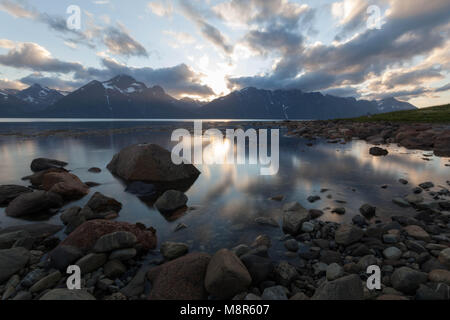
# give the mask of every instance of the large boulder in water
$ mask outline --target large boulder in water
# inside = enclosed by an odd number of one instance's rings
[[[77,199],[81,198],[89,193],[89,187],[85,184],[75,175],[71,173],[67,172],[49,172],[43,175],[42,183],[42,187],[44,190],[56,193],[60,195],[66,199]]]
[[[194,181],[200,173],[193,164],[187,164],[183,163],[177,165],[172,162],[171,152],[155,144],[134,144],[123,149],[117,154],[113,158],[107,166],[110,172],[129,182],[138,181],[160,183],[177,183],[183,181]]]
[[[152,228],[146,229],[144,225],[140,224],[132,224],[124,222],[111,221],[107,220],[91,220],[84,223],[74,230],[60,245],[74,246],[86,252],[92,249],[96,243],[102,236],[116,232],[123,231],[129,232],[135,235],[139,244],[146,250],[154,249],[157,244],[156,231]]]
[[[14,199],[8,206],[5,211],[8,216],[15,217],[31,216],[31,215],[43,213],[48,213],[48,210],[62,207],[63,203],[63,199],[59,195],[55,193],[43,191],[33,191],[35,192],[27,193],[23,194]]]
[[[68,163],[61,161],[53,159],[43,158],[38,158],[33,160],[30,166],[31,170],[35,172],[41,171],[53,168],[60,168],[64,167],[68,165]]]
[[[33,190],[27,187],[18,185],[1,185],[0,188],[0,207],[5,206],[6,206],[14,199],[20,195],[26,193],[32,192]]]

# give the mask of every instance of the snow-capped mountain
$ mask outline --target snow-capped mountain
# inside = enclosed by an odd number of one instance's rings
[[[415,109],[415,108],[412,104],[405,102],[399,101],[392,97],[388,98],[387,98],[380,100],[377,101],[378,108],[379,112],[387,112],[398,111]]]
[[[56,90],[47,87],[43,87],[38,84],[33,84],[33,85],[23,90],[16,93],[15,96],[23,101],[28,103],[33,106],[37,107],[37,110],[41,110],[46,109],[44,108],[53,104],[63,97],[61,93]]]

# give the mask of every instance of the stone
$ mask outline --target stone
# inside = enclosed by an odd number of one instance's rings
[[[60,288],[56,289],[54,289],[44,294],[39,300],[67,300],[71,301],[80,300],[78,301],[87,300],[96,300],[95,297],[85,290],[72,290]]]
[[[302,207],[303,208],[300,208],[295,211],[288,211],[283,214],[283,220],[282,227],[284,232],[288,234],[295,235],[296,235],[300,232],[302,224],[307,221],[308,221],[310,217],[308,211]]]
[[[120,249],[112,251],[109,257],[110,260],[116,260],[125,261],[129,260],[133,258],[137,255],[137,250],[134,248],[127,248],[123,249]]]
[[[2,207],[6,206],[13,200],[20,195],[25,193],[29,193],[33,191],[32,189],[24,186],[16,185],[1,185],[0,188],[0,207]]]
[[[89,187],[82,182],[77,176],[71,173],[67,172],[48,172],[43,175],[42,180],[42,187],[44,190],[58,194],[65,199],[74,200],[81,198],[89,193]]]
[[[247,301],[262,300],[261,297],[258,296],[252,293],[250,293],[246,295],[244,299],[245,300]]]
[[[232,249],[232,253],[233,252],[239,257],[249,252],[250,251],[250,247],[244,244],[240,244]]]
[[[152,199],[157,193],[157,189],[155,185],[150,183],[146,183],[141,181],[136,181],[129,183],[126,187],[125,192],[131,193],[132,194],[140,198],[144,198]]]
[[[13,226],[4,228],[5,229],[0,229],[0,235],[3,234],[18,231],[24,231],[28,233],[31,237],[36,238],[45,238],[54,235],[62,229],[62,226],[44,223],[32,223],[30,224]]]
[[[246,290],[251,283],[252,279],[247,269],[240,259],[232,252],[226,249],[221,249],[212,257],[207,269],[205,280],[205,286],[207,291],[214,296],[220,299],[225,299],[230,298],[237,294]]]
[[[117,231],[112,233],[106,234],[100,237],[96,242],[93,249],[96,252],[108,252],[113,251],[119,249],[129,248],[134,246],[138,241],[136,237],[133,233],[126,231]]]
[[[65,272],[68,266],[72,264],[83,256],[83,252],[79,249],[73,246],[64,245],[60,245],[54,249],[49,253],[49,257],[50,265],[59,270]]]
[[[124,274],[127,270],[126,266],[120,261],[118,260],[109,260],[104,266],[104,273],[107,278],[108,278],[114,279]]]
[[[398,236],[394,234],[384,234],[383,237],[383,241],[388,244],[394,244],[399,242],[399,236]]]
[[[340,253],[336,251],[330,250],[322,250],[321,252],[320,250],[320,255],[319,260],[327,264],[337,263],[338,264],[342,263],[342,258]]]
[[[300,203],[296,202],[290,202],[283,205],[283,211],[287,212],[290,211],[300,211],[304,209],[304,208]]]
[[[268,248],[271,247],[271,240],[269,236],[262,234],[264,235],[259,235],[257,236],[252,244],[252,247],[255,247],[264,246]]]
[[[426,190],[427,189],[433,188],[434,186],[435,185],[431,182],[425,182],[420,184],[419,183],[419,187],[421,187],[421,188]]]
[[[409,202],[406,201],[406,200],[402,198],[397,197],[392,199],[392,202],[401,207],[408,207],[410,206]]]
[[[258,255],[249,253],[244,255],[240,257],[241,261],[243,262],[249,273],[252,279],[252,284],[257,285],[266,280],[272,272],[274,267],[271,260],[266,257],[262,257]]]
[[[360,240],[363,237],[364,233],[362,229],[356,226],[351,225],[347,224],[341,224],[335,233],[335,239],[336,243],[342,245],[346,246],[356,242]]]
[[[280,284],[284,286],[288,287],[292,281],[296,279],[299,275],[295,267],[290,264],[286,261],[281,261],[274,269],[274,273],[276,281]]]
[[[114,212],[119,213],[122,207],[122,204],[116,200],[110,197],[108,197],[99,192],[96,192],[90,199],[87,203],[86,206],[90,208],[94,214],[98,214],[108,212]],[[95,215],[94,217],[87,217],[87,220],[94,219],[95,219]]]
[[[51,209],[60,208],[63,204],[63,199],[57,194],[51,192],[41,191],[35,191],[31,192],[22,194],[9,203],[9,204],[5,211],[8,216],[17,218],[27,216],[31,216],[35,214],[43,213],[47,213]]]
[[[262,300],[288,300],[286,293],[286,288],[278,285],[278,286],[269,287],[264,289],[262,296],[261,295]]]
[[[123,222],[104,220],[91,220],[84,223],[68,236],[61,244],[64,245],[72,245],[86,252],[92,249],[96,243],[98,239],[105,235],[120,231],[131,232],[136,237],[139,244],[142,245],[144,250],[154,249],[157,243],[156,232],[153,228],[145,229],[144,225],[132,224]]]
[[[440,283],[444,283],[450,286],[450,272],[449,270],[437,269],[436,270],[432,270],[428,275],[428,277],[429,281],[434,282]]]
[[[182,192],[175,190],[169,190],[165,192],[157,199],[157,200],[154,205],[158,210],[162,213],[172,212],[180,208],[185,207],[188,200],[187,196]]]
[[[60,220],[66,225],[70,223],[70,221],[71,221],[78,216],[80,211],[81,211],[81,208],[77,206],[73,206],[75,207],[71,207],[63,211],[60,216]]]
[[[332,211],[332,213],[335,213],[341,215],[345,214],[346,210],[345,208],[341,207],[336,207],[338,208],[334,208]]]
[[[408,181],[405,179],[401,179],[403,178],[399,179],[399,182],[404,185],[408,184]]]
[[[271,217],[257,217],[256,219],[255,217],[255,222],[261,225],[268,226],[276,228],[280,227],[279,226],[278,222],[273,218]]]
[[[369,149],[369,153],[374,156],[386,156],[388,153],[389,152],[385,149],[378,147],[373,147]]]
[[[438,257],[439,262],[449,268],[450,268],[450,248],[448,248],[441,251]]]
[[[30,293],[35,293],[40,292],[53,287],[57,284],[62,277],[61,273],[58,271],[54,271],[56,272],[51,273],[34,284],[30,289]]]
[[[17,241],[24,239],[31,238],[31,235],[27,232],[23,230],[17,230],[19,231],[15,231],[8,233],[0,234],[0,249],[8,249],[12,247]]]
[[[16,247],[18,248],[6,249],[0,250],[0,284],[9,279],[13,275],[19,271],[26,266],[29,261],[30,257],[28,250],[20,247]]]
[[[62,168],[68,165],[68,163],[63,161],[53,159],[43,158],[36,158],[38,159],[34,159],[31,163],[30,168],[33,172],[37,172],[53,168]]]
[[[187,180],[195,180],[200,173],[192,164],[183,163],[180,158],[180,164],[174,164],[171,152],[155,144],[136,144],[124,148],[120,152],[115,155],[107,167],[110,172],[126,181],[161,182],[173,182]]]
[[[309,233],[314,231],[315,227],[316,226],[312,223],[308,221],[302,224],[301,231],[305,233]]]
[[[398,260],[402,255],[402,251],[396,247],[388,247],[383,251],[383,255],[386,259],[391,260]]]
[[[297,240],[293,239],[290,239],[284,242],[284,246],[290,251],[295,252],[297,252],[299,247]]]
[[[188,253],[189,249],[188,245],[184,243],[180,243],[167,241],[168,242],[164,242],[161,246],[161,252],[165,259],[168,260],[172,260],[180,257]]]
[[[336,263],[333,263],[329,264],[326,270],[326,277],[328,281],[332,281],[337,279],[343,276],[344,275],[344,271],[343,267]]]
[[[424,230],[419,226],[415,225],[410,225],[403,228],[403,229],[407,234],[409,236],[413,238],[426,241],[430,239],[430,235]]]
[[[321,197],[319,196],[309,196],[307,199],[308,202],[313,203],[321,199]]]
[[[368,204],[363,204],[360,208],[359,210],[360,212],[365,218],[370,219],[376,215],[376,207],[372,206]]]
[[[427,274],[422,272],[417,271],[408,267],[401,267],[396,269],[391,276],[391,281],[392,285],[395,289],[404,293],[410,294],[415,292],[419,287],[419,285],[426,282],[428,278]]]
[[[415,194],[411,194],[407,196],[406,195],[405,200],[408,202],[412,204],[416,204],[420,203],[424,201],[424,199],[421,195]]]
[[[316,219],[323,215],[323,211],[322,210],[314,209],[310,209],[309,212],[311,219]]]
[[[323,283],[315,292],[311,300],[364,300],[364,291],[363,286],[361,280],[358,275],[353,274],[348,276],[343,277],[336,280]]]
[[[96,167],[92,167],[88,169],[88,172],[95,173],[100,173],[102,170],[100,168]]]
[[[152,284],[152,289],[149,295],[149,300],[202,300],[207,298],[207,293],[205,289],[205,278],[211,258],[208,254],[202,253],[190,253],[179,258],[163,264],[155,268],[151,269],[148,273],[148,278]]]
[[[78,260],[75,264],[79,266],[83,275],[84,274],[90,273],[98,269],[104,265],[106,263],[107,259],[107,255],[102,253],[90,253]]]

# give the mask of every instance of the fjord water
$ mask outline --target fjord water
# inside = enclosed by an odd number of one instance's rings
[[[170,141],[172,130],[181,127],[192,128],[192,123],[171,122],[94,121],[90,122],[52,122],[40,123],[28,122],[12,123],[8,122],[0,123],[0,184],[28,184],[20,179],[30,174],[29,165],[34,158],[43,157],[58,159],[69,163],[68,168],[83,181],[94,181],[102,185],[91,189],[90,195],[64,206],[84,205],[95,191],[99,191],[120,201],[123,205],[118,221],[141,222],[156,229],[159,243],[169,240],[189,242],[195,250],[215,251],[224,247],[232,247],[241,243],[250,244],[259,234],[267,234],[276,239],[284,234],[281,229],[255,224],[254,219],[260,216],[271,216],[281,224],[282,206],[284,202],[297,201],[307,208],[323,209],[325,213],[320,219],[339,222],[350,221],[362,204],[368,203],[377,207],[378,218],[383,220],[393,215],[413,215],[415,211],[411,208],[401,208],[392,203],[392,198],[404,196],[411,193],[412,188],[425,181],[433,181],[436,186],[445,186],[449,176],[448,158],[429,157],[430,161],[423,161],[423,154],[428,152],[407,150],[395,145],[387,146],[390,155],[383,157],[374,157],[368,154],[369,145],[363,141],[352,141],[346,144],[331,144],[321,140],[313,141],[313,147],[306,146],[309,141],[301,138],[284,136],[285,130],[280,130],[280,166],[278,174],[271,176],[260,176],[259,165],[196,165],[202,173],[186,193],[189,199],[188,205],[193,208],[175,221],[169,221],[156,210],[133,195],[125,192],[125,186],[106,169],[106,165],[121,148],[134,143],[155,143],[169,150],[176,144]],[[0,208],[0,227],[36,222],[10,218]],[[221,128],[240,126],[244,128],[264,126],[261,122],[255,123],[244,122],[231,124],[220,123]],[[273,245],[279,257],[283,257],[283,241],[276,241]],[[345,207],[347,213],[341,216],[330,212],[334,207]],[[322,199],[310,204],[306,199],[311,195],[319,195]],[[45,221],[60,225],[59,213]],[[277,195],[284,195],[283,202],[272,201],[267,198]],[[89,167],[100,167],[103,171],[98,174],[88,172]],[[398,182],[399,177],[407,179],[410,183],[404,186]],[[187,228],[173,232],[179,223],[186,224]],[[45,130],[45,135],[34,135]],[[213,150],[222,151],[220,145]],[[384,190],[381,185],[389,185]],[[325,193],[320,189],[329,189]]]

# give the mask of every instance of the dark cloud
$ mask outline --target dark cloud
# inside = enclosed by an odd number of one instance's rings
[[[20,79],[20,82],[28,85],[32,85],[36,83],[46,87],[52,88],[56,88],[60,90],[65,90],[70,91],[76,88],[83,86],[85,83],[82,81],[65,80],[57,77],[47,77],[40,73],[34,73]]]
[[[109,27],[104,30],[104,35],[103,42],[113,54],[121,55],[126,56],[139,56],[148,57],[148,52],[141,44],[131,37],[124,27],[123,25],[118,24],[118,27]]]
[[[442,92],[449,91],[450,89],[450,83],[447,84],[434,90],[434,92]]]

